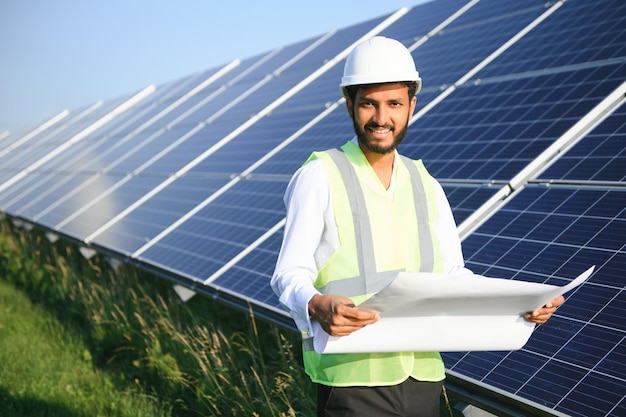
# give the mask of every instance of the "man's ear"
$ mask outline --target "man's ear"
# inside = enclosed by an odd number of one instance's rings
[[[411,100],[410,105],[410,115],[413,116],[416,105],[417,99],[418,98],[414,95]]]
[[[353,112],[354,108],[352,100],[348,97],[346,97],[346,107],[348,112],[351,119],[354,119],[353,114],[354,114]]]

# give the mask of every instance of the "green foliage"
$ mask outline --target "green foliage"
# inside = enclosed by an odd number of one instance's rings
[[[119,387],[114,384],[109,375],[93,366],[91,354],[84,342],[83,335],[72,328],[65,327],[42,306],[32,303],[23,292],[6,282],[0,280],[0,416],[85,417],[97,416],[118,417],[164,417],[172,415],[166,404],[153,396],[146,395],[133,386]]]
[[[315,409],[314,388],[303,372],[295,333],[285,332],[265,322],[257,322],[253,314],[230,309],[206,297],[196,297],[186,304],[180,302],[168,281],[126,265],[113,269],[101,255],[88,260],[83,258],[76,247],[62,241],[50,244],[41,232],[16,229],[7,220],[0,222],[0,277],[24,290],[34,302],[62,320],[69,328],[78,330],[85,345],[77,354],[83,362],[108,375],[109,381],[121,390],[139,390],[148,398],[158,398],[160,404],[175,416],[278,416],[313,415]],[[16,395],[11,392],[0,391],[0,397]]]

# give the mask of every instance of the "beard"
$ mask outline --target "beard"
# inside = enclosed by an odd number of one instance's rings
[[[406,134],[409,122],[397,132],[395,127],[387,125],[383,126],[373,123],[368,123],[362,128],[353,120],[354,130],[358,139],[358,142],[366,149],[371,152],[379,154],[387,154],[393,152],[403,140]],[[366,131],[369,129],[375,129],[381,127],[389,129],[394,135],[394,139],[393,143],[387,146],[382,146],[368,140]]]

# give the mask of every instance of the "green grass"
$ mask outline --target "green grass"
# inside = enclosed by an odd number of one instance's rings
[[[24,292],[5,282],[0,281],[0,405],[0,416],[62,417],[83,416],[170,416],[168,410],[162,409],[156,398],[144,395],[140,391],[129,388],[121,390],[102,372],[93,366],[91,354],[81,335],[66,327],[42,306],[33,304]]]

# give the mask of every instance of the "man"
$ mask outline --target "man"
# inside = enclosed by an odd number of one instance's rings
[[[398,271],[472,274],[464,266],[460,242],[451,210],[442,188],[428,173],[422,163],[399,155],[396,149],[404,137],[416,104],[416,95],[421,88],[421,80],[410,53],[400,42],[382,37],[375,37],[357,45],[347,58],[341,88],[357,136],[337,150],[315,152],[294,175],[284,195],[287,213],[283,243],[271,284],[281,303],[290,313],[303,336],[305,370],[318,387],[318,416],[438,416],[441,387],[445,376],[443,363],[438,352],[414,352],[335,354],[318,354],[311,348],[312,322],[316,321],[331,336],[345,336],[377,321],[379,317],[376,312],[359,310],[358,305],[385,286]],[[526,313],[526,320],[543,324],[564,300],[561,296],[539,310]]]

